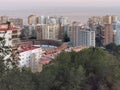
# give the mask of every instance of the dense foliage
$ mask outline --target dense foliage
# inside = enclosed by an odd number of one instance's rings
[[[106,47],[105,47],[107,51],[115,56],[116,56],[116,58],[120,60],[120,45],[117,45],[113,43],[109,43],[111,44],[106,45]]]
[[[73,52],[68,53],[64,52],[63,52],[58,56],[54,62],[44,67],[44,69],[40,75],[39,82],[39,88],[41,88],[41,90],[118,90],[120,89],[119,84],[120,86],[120,72],[119,61],[113,56],[107,53],[101,49],[97,48],[89,48],[91,49],[86,49],[77,53]]]

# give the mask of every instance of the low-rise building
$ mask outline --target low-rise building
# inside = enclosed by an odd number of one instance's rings
[[[20,60],[19,63],[19,67],[30,67],[32,71],[36,70],[37,68],[38,63],[42,55],[42,48],[35,46],[20,46],[18,49],[19,53],[20,52],[19,56]]]

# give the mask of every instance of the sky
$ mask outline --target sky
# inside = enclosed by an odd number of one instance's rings
[[[7,15],[11,17],[18,17],[26,19],[30,14],[41,15],[50,15],[65,16],[69,17],[74,20],[79,20],[83,21],[90,16],[99,15],[116,15],[120,16],[120,0],[0,0],[0,16],[5,15]]]
[[[50,7],[119,7],[120,1],[120,0],[0,0],[0,9],[29,9],[34,8],[36,9],[42,7],[47,7],[45,8]]]

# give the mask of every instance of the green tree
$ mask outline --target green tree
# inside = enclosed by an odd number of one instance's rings
[[[69,85],[68,83],[69,89],[70,90],[84,90],[85,85],[84,87],[85,83],[85,78],[86,80],[85,76],[85,72],[84,68],[80,65],[78,69],[73,68],[73,69],[70,70]],[[74,77],[76,78],[73,78]]]
[[[44,67],[44,69],[41,73],[40,77],[41,79],[39,80],[40,88],[42,88],[42,90],[67,90],[65,89],[72,90],[119,90],[120,81],[119,76],[120,78],[120,71],[119,62],[114,56],[99,48],[88,48],[90,49],[85,49],[77,53],[73,52],[63,52],[52,62],[48,65]],[[44,86],[47,85],[47,87]]]
[[[63,42],[69,42],[70,40],[70,39],[67,34],[66,32],[63,36]]]
[[[3,37],[0,37],[0,90],[34,90],[33,85],[34,85],[32,81],[31,71],[29,74],[28,71],[23,71],[19,70],[18,65],[18,60],[19,60],[18,56],[18,52],[16,51],[13,52],[12,47],[8,46],[5,46],[5,39],[4,37],[6,33],[8,31],[6,31],[3,36]]]
[[[109,44],[104,47],[108,50],[108,51],[113,52],[116,50],[117,46],[116,44],[112,43]]]

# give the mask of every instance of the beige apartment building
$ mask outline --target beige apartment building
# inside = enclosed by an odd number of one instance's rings
[[[36,28],[37,36],[37,40],[46,39],[54,40],[58,40],[59,30],[59,25],[57,24],[45,24],[43,25],[37,25]]]
[[[106,45],[114,42],[114,35],[113,28],[112,24],[105,24],[104,29],[104,45]]]

